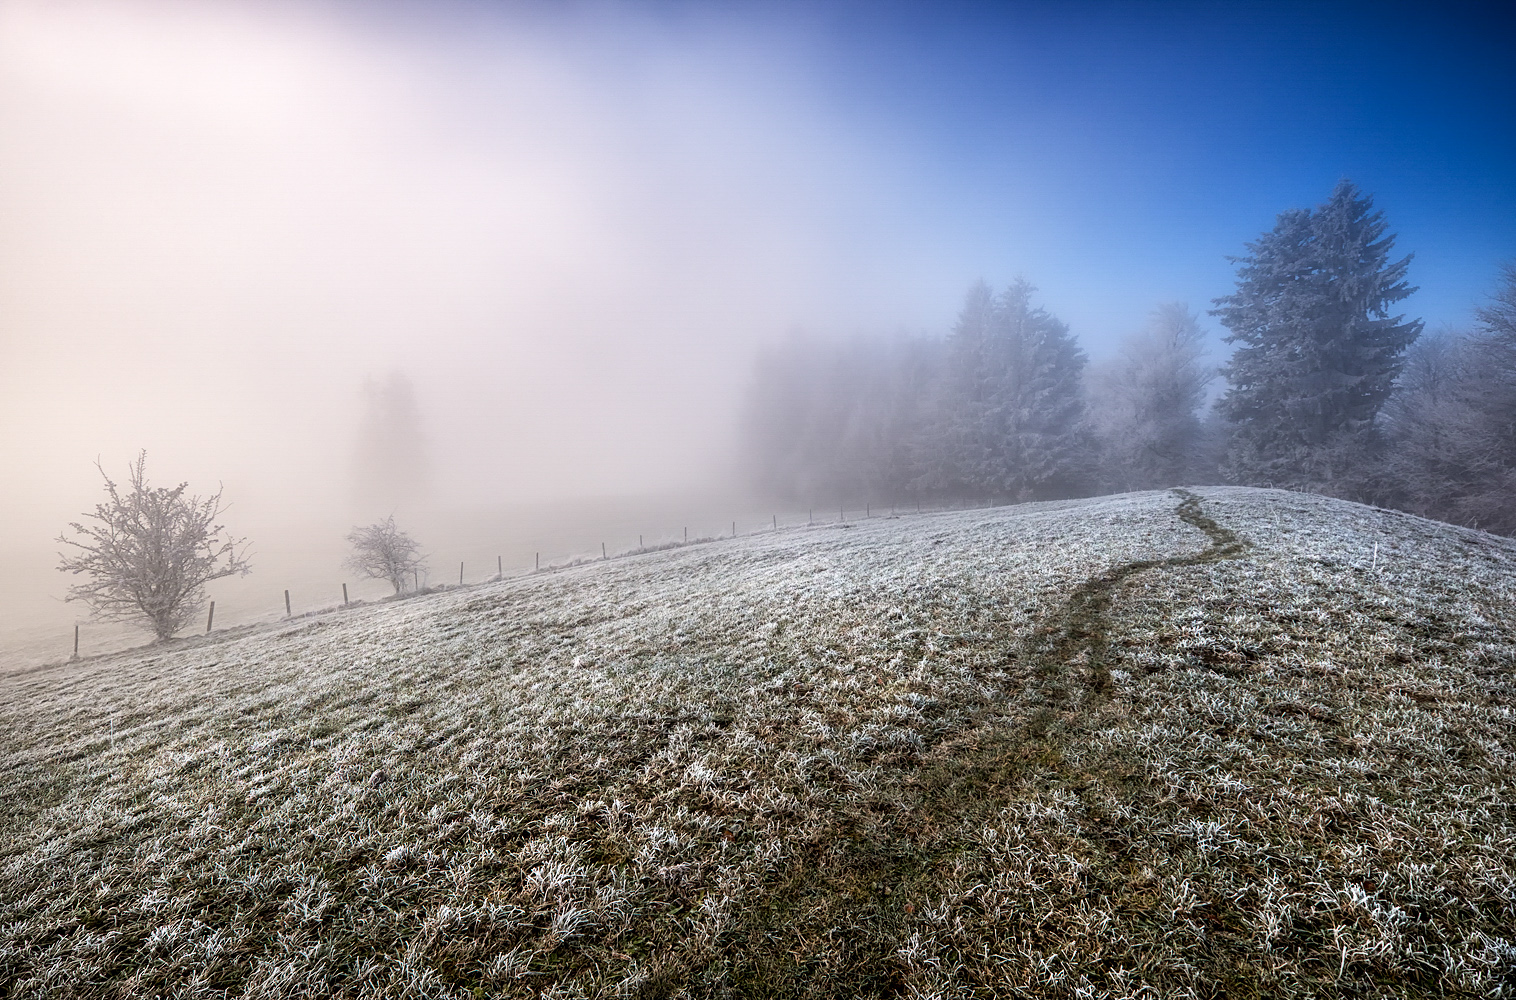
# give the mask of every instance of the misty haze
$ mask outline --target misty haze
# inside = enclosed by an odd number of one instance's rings
[[[1516,189],[1510,28],[1479,6],[1072,4],[861,5],[92,0],[0,3],[0,982],[0,996],[851,997],[1508,996],[1516,986]]]

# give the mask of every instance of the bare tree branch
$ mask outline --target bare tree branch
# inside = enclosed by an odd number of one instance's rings
[[[77,537],[60,536],[56,541],[78,551],[60,554],[59,570],[90,578],[70,587],[65,600],[86,602],[96,618],[135,623],[151,629],[158,640],[168,639],[197,617],[204,605],[207,581],[250,572],[245,540],[229,537],[217,519],[224,511],[221,490],[209,498],[187,495],[187,482],[172,488],[151,488],[146,483],[144,450],[130,468],[130,488],[123,491],[97,461],[109,499],[96,506],[91,525],[75,521],[68,526]]]
[[[424,568],[425,564],[419,552],[419,544],[395,527],[394,517],[390,516],[383,521],[361,528],[355,527],[346,538],[354,546],[354,553],[347,562],[348,566],[368,578],[388,580],[394,587],[396,595],[401,592],[407,578],[413,573]]]

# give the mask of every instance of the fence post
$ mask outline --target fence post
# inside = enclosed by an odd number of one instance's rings
[[[285,601],[287,618],[292,615],[290,600],[290,594],[288,588],[284,592]]]
[[[345,607],[349,602],[347,583],[342,583],[343,597],[343,603]]]
[[[497,576],[503,577],[503,556],[497,554]]]
[[[732,523],[732,537],[735,538],[736,536],[736,529],[735,520]]]
[[[80,626],[76,623],[74,631],[74,643],[72,659],[78,660]]]
[[[213,599],[209,605],[209,609],[206,628],[206,632],[207,634],[211,633],[215,607],[215,602]]]
[[[688,541],[688,528],[686,525],[683,530],[684,532],[684,542],[687,543]]]
[[[777,532],[777,514],[773,514],[773,530]]]
[[[463,561],[460,561],[459,586],[463,586],[464,569],[464,565]]]
[[[413,568],[413,592],[419,592],[419,568]]]
[[[535,556],[534,571],[540,571],[540,550]]]
[[[639,542],[638,546],[639,550],[643,549],[645,547],[643,541],[643,535],[639,534]]]
[[[607,559],[606,543],[603,540],[602,545],[602,558],[603,560]]]

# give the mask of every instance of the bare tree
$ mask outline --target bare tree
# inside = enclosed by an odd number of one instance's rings
[[[394,517],[390,516],[383,521],[359,528],[355,527],[346,538],[355,548],[346,565],[368,578],[388,580],[394,587],[396,595],[400,593],[406,580],[415,572],[424,568],[425,564],[420,555],[418,543],[396,527]]]
[[[172,488],[149,488],[145,476],[145,450],[130,468],[130,488],[124,491],[100,469],[109,498],[90,515],[97,524],[70,523],[77,538],[61,536],[56,540],[79,551],[69,556],[61,552],[59,570],[89,577],[88,582],[71,586],[65,600],[86,602],[96,618],[136,623],[152,629],[158,641],[169,639],[198,615],[204,604],[207,581],[250,572],[244,540],[223,535],[225,527],[215,521],[223,512],[221,490],[209,498],[187,495],[187,482]]]

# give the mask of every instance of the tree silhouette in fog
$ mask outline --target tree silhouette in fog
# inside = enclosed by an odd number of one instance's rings
[[[1081,434],[1085,406],[1080,380],[1087,360],[1067,326],[1032,301],[1033,286],[1019,278],[996,297],[982,281],[973,287],[947,344],[946,367],[935,419],[929,429],[929,452],[934,456],[925,479],[936,491],[960,496],[1020,500],[1071,495],[1079,488],[1085,455]]]
[[[1106,490],[1121,491],[1164,488],[1207,478],[1212,470],[1207,468],[1200,411],[1208,384],[1215,378],[1215,366],[1205,364],[1204,334],[1196,317],[1183,302],[1157,306],[1144,330],[1126,341],[1117,358],[1094,365],[1088,381],[1090,420],[1099,448],[1098,481]]]
[[[358,438],[355,468],[355,483],[360,499],[376,507],[391,508],[421,499],[426,493],[430,466],[421,413],[411,381],[401,372],[392,372],[383,381],[368,381],[363,388],[364,410]]]
[[[1421,340],[1411,350],[1397,390],[1386,409],[1392,446],[1388,472],[1392,485],[1391,502],[1413,512],[1505,534],[1516,534],[1516,417],[1516,264],[1503,267],[1502,284],[1487,305],[1477,311],[1477,328],[1471,333],[1444,332]]]
[[[1031,300],[1033,287],[1018,280],[997,297],[983,282],[972,288],[950,338],[857,338],[839,344],[796,338],[760,357],[745,403],[742,421],[744,462],[752,483],[766,493],[786,500],[823,503],[925,499],[1021,499],[1071,495],[1082,487],[1088,454],[1081,425],[1084,405],[1080,381],[1086,358],[1066,326]]]

